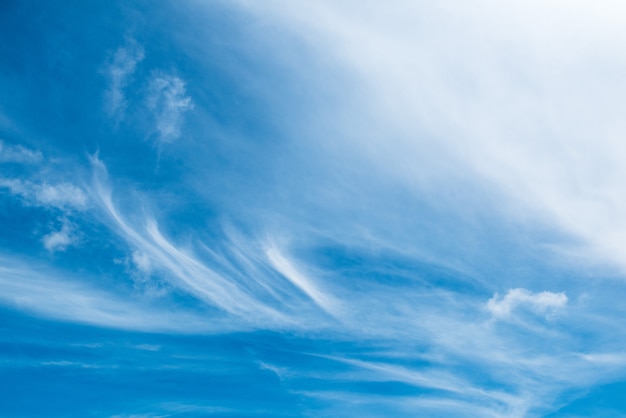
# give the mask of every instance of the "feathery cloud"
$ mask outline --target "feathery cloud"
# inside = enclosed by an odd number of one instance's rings
[[[182,309],[147,305],[144,300],[125,298],[105,290],[87,284],[85,280],[79,280],[66,273],[57,273],[54,269],[31,262],[27,266],[23,260],[8,259],[0,254],[1,265],[0,270],[0,301],[3,305],[50,318],[121,329],[148,330],[158,330],[172,332],[205,332],[222,327],[216,320],[209,324],[204,319]]]
[[[337,303],[331,296],[319,289],[318,285],[312,280],[296,268],[292,262],[288,259],[275,247],[271,247],[266,250],[266,254],[272,266],[286,278],[295,286],[305,293],[309,297],[322,309],[332,315],[336,315],[338,311]]]

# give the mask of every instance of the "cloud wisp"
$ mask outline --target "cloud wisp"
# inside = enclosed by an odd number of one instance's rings
[[[225,268],[231,271],[239,270],[224,260],[204,261],[188,251],[179,248],[162,234],[156,221],[148,217],[143,225],[130,224],[119,212],[113,201],[112,192],[108,183],[108,177],[106,166],[94,156],[92,162],[94,169],[94,197],[113,222],[112,226],[127,242],[135,255],[138,251],[143,255],[139,261],[142,266],[147,259],[153,269],[177,286],[189,292],[210,305],[220,309],[245,323],[256,324],[262,323],[267,327],[280,327],[298,323],[283,309],[292,309],[288,305],[282,306],[277,294],[282,292],[293,293],[280,287],[280,282],[274,283],[275,289],[262,288],[257,285],[261,278],[251,278],[239,273],[225,275],[219,272]],[[256,256],[247,254],[246,262],[254,265]]]
[[[118,48],[106,66],[105,73],[109,82],[109,87],[104,94],[104,106],[108,116],[118,122],[125,118],[129,102],[127,90],[133,83],[132,99],[135,105],[135,110],[142,109],[146,110],[149,121],[153,128],[150,134],[156,136],[157,142],[161,144],[176,141],[181,135],[184,113],[194,109],[194,104],[186,92],[185,82],[177,76],[155,69],[148,80],[134,80],[134,75],[138,66],[145,59],[145,51],[142,45],[130,37],[124,46]]]
[[[600,4],[583,1],[570,8],[555,0],[542,3],[515,1],[505,5],[492,1],[476,2],[491,13],[477,13],[480,9],[458,1],[445,5],[416,5],[408,1],[396,0],[381,16],[373,2],[362,8],[353,2],[339,4],[329,1],[316,2],[303,14],[298,7],[279,0],[260,8],[252,2],[241,2],[260,19],[273,20],[309,44],[316,54],[333,60],[354,84],[360,101],[334,104],[332,119],[349,132],[360,132],[345,142],[346,150],[362,153],[385,172],[418,192],[437,195],[431,184],[468,180],[483,187],[500,207],[509,216],[547,223],[579,239],[584,245],[562,245],[561,252],[623,267],[624,227],[626,170],[617,156],[624,152],[623,142],[616,139],[624,136],[621,99],[625,93],[620,70],[626,63],[619,53],[619,39],[626,37],[623,20],[609,11],[618,6],[609,0]],[[341,109],[341,121],[337,121],[337,108]]]
[[[65,274],[56,274],[42,265],[26,266],[4,259],[0,271],[1,300],[5,304],[19,310],[54,319],[129,330],[148,330],[166,332],[207,332],[217,324],[208,324],[200,317],[188,312],[169,312],[161,307],[149,305],[138,299],[124,299],[110,292],[87,285],[83,281],[76,279],[68,279]]]
[[[321,291],[313,281],[301,272],[286,258],[285,258],[277,248],[271,247],[266,252],[269,261],[274,268],[308,296],[319,306],[325,311],[332,315],[339,310],[339,303],[332,298],[327,292]]]
[[[0,163],[8,163],[31,164],[36,164],[41,162],[43,158],[41,151],[34,151],[23,146],[19,145],[10,145],[0,140]]]
[[[152,76],[149,85],[149,92],[146,101],[148,109],[153,113],[156,132],[159,143],[168,143],[180,139],[184,113],[193,109],[194,105],[190,97],[186,95],[185,83],[178,77],[171,75],[158,72]]]
[[[129,39],[125,45],[117,49],[113,55],[110,62],[107,66],[105,71],[109,81],[109,88],[105,91],[104,98],[105,110],[109,117],[120,119],[124,117],[127,106],[127,102],[125,90],[132,81],[132,77],[136,70],[137,66],[144,58],[144,48],[133,39]]]

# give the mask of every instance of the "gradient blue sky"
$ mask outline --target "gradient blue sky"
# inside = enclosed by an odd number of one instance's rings
[[[626,163],[625,7],[618,1],[448,0],[438,2],[388,1],[125,1],[5,0],[0,3],[0,372],[0,417],[448,417],[626,417]]]

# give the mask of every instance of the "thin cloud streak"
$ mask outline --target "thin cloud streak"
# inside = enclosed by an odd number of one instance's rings
[[[302,273],[275,247],[271,247],[265,251],[272,266],[297,287],[305,293],[318,305],[325,311],[334,316],[338,313],[338,309],[337,302],[325,292],[321,291],[313,281]]]
[[[85,285],[79,281],[64,279],[44,267],[43,272],[33,268],[25,267],[4,258],[0,270],[0,300],[6,305],[42,316],[60,320],[128,330],[179,332],[204,332],[218,326],[214,324],[208,324],[200,317],[187,313],[168,312],[160,308],[141,305],[139,300],[124,300],[111,293]]]
[[[168,273],[164,277],[175,285],[185,289],[211,305],[221,309],[237,318],[253,324],[263,323],[267,326],[284,326],[292,323],[292,319],[281,310],[282,306],[273,306],[263,301],[256,295],[246,290],[244,286],[233,278],[224,276],[191,254],[178,248],[162,235],[155,220],[147,218],[144,225],[138,227],[132,226],[119,213],[112,200],[112,192],[108,184],[108,175],[105,165],[94,156],[92,162],[94,169],[94,197],[114,222],[113,226],[135,251],[139,250],[158,266],[163,272]]]
[[[524,416],[548,406],[560,392],[598,381],[606,371],[598,369],[584,374],[584,363],[574,363],[557,353],[540,355],[528,341],[523,344],[506,336],[520,329],[530,329],[543,342],[547,339],[562,341],[566,336],[553,333],[549,324],[536,324],[521,318],[504,328],[486,321],[485,306],[492,306],[493,315],[504,319],[504,313],[525,305],[542,313],[565,306],[568,298],[563,294],[514,290],[502,298],[496,296],[486,303],[475,295],[463,295],[451,290],[422,288],[408,284],[397,287],[374,282],[350,289],[334,286],[332,294],[322,290],[327,280],[339,279],[330,271],[324,271],[325,280],[317,284],[307,277],[275,246],[255,248],[241,244],[237,238],[232,239],[233,246],[228,256],[206,247],[204,251],[212,257],[206,261],[180,249],[162,234],[156,222],[138,213],[132,214],[132,219],[143,219],[144,225],[131,225],[120,213],[113,202],[113,195],[105,165],[94,156],[92,160],[94,172],[92,199],[98,202],[113,221],[113,226],[128,243],[133,253],[139,251],[150,260],[154,274],[162,274],[171,283],[229,314],[225,323],[236,329],[244,325],[273,330],[291,329],[309,333],[318,328],[330,335],[343,335],[361,341],[376,339],[392,347],[404,347],[408,344],[427,345],[439,355],[431,361],[432,374],[377,362],[370,362],[338,357],[342,361],[379,375],[381,381],[397,380],[411,385],[429,387],[450,392],[470,402],[481,404],[477,399],[489,398],[498,405],[490,409],[500,416]],[[464,379],[446,364],[460,361],[468,367],[480,367],[484,373],[513,389],[490,394],[469,379]],[[287,301],[297,299],[297,293],[303,293],[324,311],[333,314],[339,313],[340,323],[331,323],[309,310],[293,310]],[[578,372],[580,378],[565,380],[544,372],[557,368],[569,377]],[[279,273],[293,289],[286,287],[274,276],[268,275],[268,268]],[[337,312],[337,294],[350,294],[350,300],[341,300],[341,309]],[[265,285],[254,291],[248,286],[252,282]],[[510,370],[505,377],[500,371],[504,369]],[[226,269],[227,275],[219,273],[220,269]],[[358,381],[365,377],[352,376]],[[252,273],[253,279],[244,272]]]
[[[472,397],[488,398],[504,403],[508,403],[513,401],[515,397],[499,392],[495,392],[473,387],[470,383],[450,374],[437,371],[425,372],[420,372],[395,365],[371,362],[338,357],[329,356],[326,358],[355,366],[367,370],[375,372],[375,379],[387,380],[391,379],[419,387],[430,388],[464,395]],[[364,375],[363,379],[368,379]]]

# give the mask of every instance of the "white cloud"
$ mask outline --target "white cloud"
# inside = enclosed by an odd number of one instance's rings
[[[9,162],[29,164],[33,164],[41,162],[43,157],[40,151],[34,151],[26,148],[20,145],[9,145],[0,140],[0,162]]]
[[[384,381],[393,380],[420,387],[426,387],[456,393],[462,393],[466,395],[489,398],[502,402],[509,402],[513,399],[511,396],[502,392],[484,390],[474,387],[468,382],[463,380],[456,376],[450,374],[437,371],[433,371],[419,372],[415,369],[411,369],[391,364],[377,363],[332,356],[326,358],[341,362],[373,372],[369,376],[365,374],[361,376],[362,381],[373,380],[377,380]]]
[[[296,268],[292,262],[288,259],[275,247],[271,247],[266,250],[266,254],[272,266],[293,284],[302,291],[316,303],[321,308],[332,315],[338,314],[338,305],[334,298],[321,290],[316,283]]]
[[[87,198],[83,190],[69,183],[62,183],[54,185],[46,184],[34,186],[35,197],[36,201],[42,206],[50,206],[62,209],[67,209],[69,208],[81,210],[86,208],[87,204]]]
[[[42,242],[44,246],[47,250],[51,252],[60,251],[65,251],[68,246],[75,245],[78,239],[78,237],[75,233],[69,221],[64,220],[61,230],[52,232],[46,235],[42,238]]]
[[[181,136],[181,128],[183,121],[183,114],[188,111],[194,108],[191,98],[186,96],[185,84],[179,77],[161,73],[155,73],[150,81],[149,90],[149,94],[147,98],[147,106],[154,114],[157,135],[160,142],[165,143],[174,141]]]
[[[125,46],[119,48],[113,56],[111,61],[106,70],[107,75],[109,79],[109,87],[105,92],[105,110],[110,117],[123,117],[127,104],[124,90],[130,82],[131,77],[135,71],[138,63],[142,61],[144,57],[144,50],[135,40],[129,39]]]
[[[290,375],[290,370],[286,368],[279,367],[269,363],[260,361],[262,362],[258,362],[260,370],[267,370],[275,374],[281,381],[285,379],[286,376]]]
[[[182,247],[164,234],[155,220],[144,213],[139,216],[133,212],[127,217],[120,213],[114,200],[105,165],[95,156],[92,160],[94,171],[93,197],[95,201],[112,222],[111,228],[121,236],[134,251],[131,261],[140,269],[149,267],[153,275],[173,286],[188,292],[209,305],[220,309],[229,315],[233,322],[268,328],[301,327],[305,324],[317,329],[334,320],[325,313],[340,314],[339,301],[320,285],[300,271],[294,263],[273,247],[268,250],[261,243],[239,238],[233,233],[218,251],[211,249],[200,243],[195,249],[192,244]]]
[[[508,75],[510,54],[521,57],[519,39],[509,39],[512,49],[500,48],[497,33],[483,32],[483,18],[490,28],[498,23],[460,4],[456,11],[413,2],[394,2],[389,9],[352,8],[324,0],[307,5],[309,13],[302,13],[285,1],[286,14],[308,25],[292,25],[305,32],[313,26],[311,39],[331,41],[324,45],[341,57],[363,83],[364,108],[356,108],[353,114],[335,112],[333,121],[353,128],[362,146],[342,145],[341,137],[327,135],[352,152],[373,148],[372,159],[402,181],[412,184],[433,166],[430,161],[441,162],[446,175],[493,181],[513,197],[543,208],[546,200],[561,208],[578,189],[576,173],[590,186],[596,181],[586,176],[594,173],[583,158],[573,158],[565,152],[570,145],[580,155],[580,141],[561,146],[581,126],[566,128],[567,115],[577,116],[576,105],[564,100],[563,89],[550,90],[550,83],[561,77],[536,77],[532,66],[545,58],[535,41],[526,52],[531,56],[529,69],[523,66],[514,74],[534,88],[516,87]],[[299,306],[311,302],[333,313],[339,302],[329,290],[329,277],[333,279],[334,290],[343,286],[349,296],[341,299],[342,324],[327,331],[322,338],[375,342],[377,360],[354,360],[347,356],[340,361],[359,370],[346,377],[358,381],[398,381],[451,394],[461,399],[458,405],[486,405],[484,400],[507,404],[520,416],[548,403],[557,391],[587,384],[605,371],[586,371],[564,353],[571,348],[565,338],[551,334],[550,323],[542,323],[522,337],[479,322],[485,301],[473,299],[472,290],[462,294],[438,286],[435,279],[427,290],[420,287],[427,279],[385,281],[400,274],[391,266],[380,266],[371,279],[366,265],[347,280],[343,271],[326,271],[321,275],[310,275],[307,260],[294,260],[278,249],[257,252],[253,245],[230,248],[226,245],[204,252],[195,235],[182,246],[172,234],[166,219],[158,222],[133,209],[140,205],[117,206],[107,182],[105,166],[94,158],[95,183],[93,196],[111,226],[134,252],[131,258],[138,270],[153,271],[210,306],[221,310],[217,316],[228,318],[225,329],[236,329],[240,319],[271,330],[288,324],[308,335],[321,317],[319,309],[308,311]],[[117,327],[193,329],[184,316],[169,315],[163,310],[147,310],[84,286],[76,289],[61,280],[4,280],[0,275],[0,298],[19,300],[27,309],[50,316]],[[167,142],[179,138],[183,115],[192,105],[179,78],[158,74],[152,79],[147,105],[154,113],[158,141]],[[514,288],[503,296],[496,295],[485,304],[495,318],[505,318],[523,309],[542,314],[564,308],[568,301],[566,293],[534,292]],[[361,130],[361,119],[382,125],[383,139]],[[119,96],[110,97],[116,112],[123,108],[124,98],[122,88]],[[481,389],[485,382],[502,383],[503,393]],[[595,174],[609,183],[615,164]],[[404,219],[413,216],[408,204],[399,212]],[[32,190],[27,193],[35,201],[47,201]],[[327,237],[339,237],[330,221]],[[205,315],[199,323],[211,324],[216,317]],[[603,211],[591,204],[591,219]],[[550,132],[542,140],[534,137],[544,129]],[[582,229],[589,228],[578,207]],[[557,32],[545,40],[559,43]],[[371,217],[362,223],[365,230],[371,225]],[[117,208],[128,207],[131,212],[125,214]],[[586,110],[585,101],[573,100]],[[552,120],[543,113],[557,112]],[[329,349],[341,351],[340,343]],[[585,91],[574,96],[585,98]],[[256,284],[268,292],[257,291]]]
[[[81,211],[87,208],[88,202],[87,197],[83,190],[69,183],[61,183],[53,185],[45,183],[39,184],[21,180],[0,178],[0,187],[8,188],[13,195],[19,196],[26,205],[41,207],[49,210],[54,209],[61,210],[64,216],[70,215],[75,211]],[[67,218],[62,218],[62,225],[60,230],[53,231],[42,237],[41,241],[44,247],[50,252],[65,251],[67,247],[75,245],[78,242],[79,236],[71,222]]]
[[[499,202],[497,209],[521,218],[539,220],[583,240],[585,256],[626,269],[626,167],[621,157],[626,152],[623,98],[626,94],[623,76],[626,60],[621,52],[626,36],[626,16],[623,4],[612,0],[567,2],[557,0],[500,2],[493,0],[431,2],[391,1],[381,7],[374,1],[319,1],[308,4],[303,14],[301,5],[286,1],[242,2],[261,18],[276,21],[309,44],[313,52],[338,65],[339,75],[319,81],[321,88],[334,88],[333,80],[349,80],[354,96],[332,108],[333,125],[345,128],[356,143],[345,142],[350,153],[361,152],[391,176],[431,194],[437,194],[433,179],[481,184],[481,190]]]
[[[29,205],[52,208],[56,208],[62,210],[82,210],[86,209],[88,202],[87,196],[82,189],[69,183],[49,184],[45,183],[39,184],[21,180],[0,178],[0,187],[8,188],[13,194],[22,197]]]
[[[189,252],[178,247],[161,233],[155,220],[147,217],[144,224],[136,225],[129,223],[118,211],[112,199],[112,192],[108,184],[108,175],[105,165],[95,157],[91,159],[94,167],[94,191],[103,210],[107,213],[114,223],[113,228],[132,246],[149,258],[153,267],[167,274],[163,275],[165,279],[193,294],[200,299],[231,314],[236,318],[241,318],[256,322],[263,318],[267,321],[285,321],[285,317],[275,309],[257,298],[244,286],[233,277],[225,276]]]
[[[148,255],[141,251],[136,250],[132,252],[131,258],[132,262],[139,271],[143,273],[148,274],[152,271],[152,264],[150,259]]]
[[[55,319],[122,329],[147,330],[174,332],[208,332],[224,326],[215,319],[209,323],[202,317],[174,308],[145,305],[141,299],[125,299],[112,293],[87,284],[87,277],[73,278],[66,272],[61,274],[46,266],[39,265],[31,260],[27,263],[12,256],[10,258],[0,255],[0,301],[3,305]]]
[[[525,307],[537,313],[544,313],[557,310],[563,308],[567,304],[568,298],[564,293],[557,293],[545,291],[536,293],[520,288],[508,290],[506,295],[502,297],[496,293],[487,303],[486,307],[491,314],[497,318],[505,318],[509,317],[514,309],[521,306]]]

